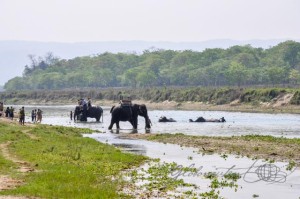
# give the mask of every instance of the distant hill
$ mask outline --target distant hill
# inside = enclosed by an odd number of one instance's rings
[[[207,48],[227,48],[236,45],[245,45],[249,44],[254,47],[268,48],[276,45],[281,42],[285,41],[287,39],[278,39],[274,40],[249,40],[245,41],[229,40],[212,40],[200,42],[158,42],[136,41],[123,41],[101,42],[89,42],[69,43],[47,42],[25,41],[0,41],[0,70],[1,72],[0,85],[3,85],[10,79],[17,76],[21,76],[25,65],[29,63],[28,55],[31,54],[38,56],[43,56],[48,52],[52,52],[54,55],[64,59],[69,59],[80,56],[85,56],[99,54],[106,52],[118,53],[116,52],[141,53],[146,49],[153,48],[179,50],[185,50],[202,51]]]

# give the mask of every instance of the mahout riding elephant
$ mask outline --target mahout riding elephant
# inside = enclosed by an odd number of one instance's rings
[[[175,122],[177,121],[172,118],[168,118],[164,116],[163,116],[159,118],[158,122]]]
[[[115,123],[118,130],[120,128],[119,123],[121,121],[129,121],[135,130],[136,128],[137,130],[138,122],[138,116],[141,116],[145,118],[145,127],[146,129],[150,129],[151,128],[150,123],[151,125],[151,120],[149,119],[148,112],[146,106],[147,105],[141,104],[142,105],[137,104],[133,104],[131,105],[123,106],[121,105],[117,106],[113,106],[110,111],[111,115],[111,122],[108,128],[110,131]]]
[[[98,106],[94,106],[90,107],[86,110],[86,114],[83,113],[84,110],[81,109],[81,106],[77,106],[75,107],[74,116],[74,121],[78,120],[83,121],[87,121],[87,117],[93,118],[95,118],[97,122],[99,122],[102,115],[103,118],[103,110],[102,108]],[[84,117],[85,115],[86,117]]]
[[[191,119],[189,119],[189,122],[222,122],[226,122],[225,118],[223,117],[219,119],[206,119],[202,117],[199,117],[194,121]]]

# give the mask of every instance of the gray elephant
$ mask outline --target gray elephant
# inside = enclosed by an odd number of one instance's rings
[[[129,105],[125,106],[121,105],[117,106],[113,106],[110,111],[111,115],[111,122],[108,128],[110,131],[115,123],[118,130],[120,128],[119,123],[121,121],[129,121],[135,130],[136,128],[137,130],[138,122],[138,116],[141,116],[145,118],[145,127],[146,129],[150,129],[151,128],[150,123],[151,125],[151,122],[149,118],[147,109],[145,105],[143,103],[142,105],[136,104],[132,104],[134,105]]]
[[[175,122],[177,121],[172,118],[168,118],[164,116],[163,116],[159,118],[158,122]]]
[[[95,118],[97,122],[99,122],[101,117],[101,115],[103,119],[103,109],[101,107],[97,106],[98,107],[94,106],[90,107],[86,110],[81,108],[81,106],[76,106],[75,108],[73,118],[74,116],[74,121],[78,120],[83,121],[87,121],[87,117],[94,118]],[[84,112],[85,111],[87,112]]]
[[[206,119],[202,117],[199,117],[194,121],[191,119],[188,120],[191,122],[226,122],[225,118],[223,117],[219,119]]]

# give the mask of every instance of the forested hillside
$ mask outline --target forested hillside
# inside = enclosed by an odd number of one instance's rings
[[[256,48],[249,46],[234,46],[227,49],[207,49],[201,52],[191,51],[192,50],[179,51],[155,49],[145,50],[142,54],[110,53],[105,53],[93,56],[79,57],[73,59],[67,60],[56,58],[53,54],[49,53],[43,58],[30,57],[31,64],[25,67],[22,77],[16,77],[8,81],[5,85],[6,90],[49,89],[82,88],[90,87],[94,88],[105,87],[143,87],[166,86],[239,86],[267,85],[270,86],[277,84],[296,85],[300,79],[300,43],[292,41],[287,41],[268,49]]]

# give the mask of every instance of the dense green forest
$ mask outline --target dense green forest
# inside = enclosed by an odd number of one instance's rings
[[[254,48],[249,45],[243,46],[234,46],[227,49],[207,49],[201,52],[197,52],[189,50],[181,51],[165,50],[152,48],[144,51],[142,54],[130,53],[105,53],[91,56],[79,57],[70,60],[60,59],[49,53],[43,57],[36,58],[33,54],[28,57],[31,63],[25,67],[22,77],[16,77],[10,80],[5,84],[4,89],[9,90],[50,89],[83,88],[128,87],[145,87],[149,88],[157,86],[211,86],[215,87],[222,86],[246,86],[261,85],[265,86],[282,85],[297,85],[300,80],[300,43],[292,41],[286,41],[268,49]]]
[[[180,103],[183,102],[201,102],[204,104],[220,105],[229,104],[233,102],[237,102],[243,104],[253,105],[259,107],[261,103],[267,102],[269,103],[273,103],[285,96],[290,94],[291,98],[287,103],[291,105],[300,105],[300,88],[243,88],[221,87],[217,88],[191,87],[186,88],[160,87],[156,88],[128,88],[86,89],[54,90],[50,90],[13,91],[1,92],[0,95],[0,99],[6,103],[17,104],[43,103],[76,104],[78,99],[82,98],[91,97],[94,102],[98,100],[98,103],[102,102],[106,100],[118,103],[121,95],[122,96],[126,95],[131,97],[134,102],[139,100],[159,103],[166,101],[172,101]]]

